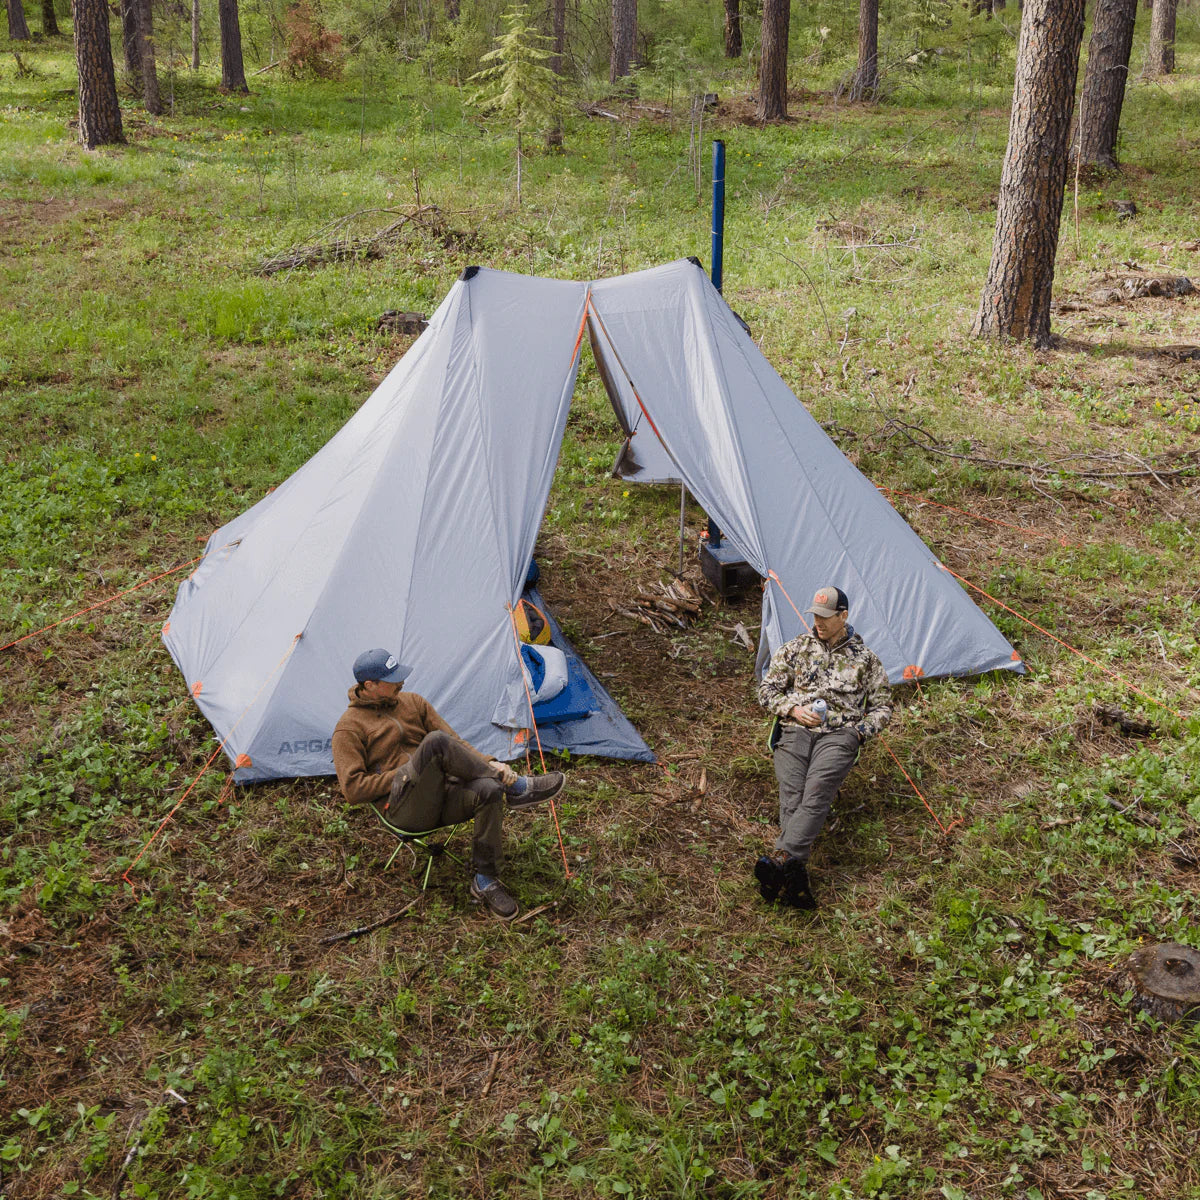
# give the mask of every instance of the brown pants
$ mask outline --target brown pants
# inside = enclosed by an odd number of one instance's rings
[[[816,734],[803,727],[785,724],[774,752],[775,770],[780,789],[780,834],[774,847],[804,861],[809,859],[813,844],[824,826],[833,802],[843,781],[858,757],[859,743],[855,729],[843,728]]]
[[[473,865],[476,872],[497,877],[502,865],[502,822],[504,791],[496,775],[496,767],[471,747],[439,730],[427,735],[407,762],[398,770],[393,783],[386,814],[390,823],[410,832],[423,832],[474,819],[473,844]]]

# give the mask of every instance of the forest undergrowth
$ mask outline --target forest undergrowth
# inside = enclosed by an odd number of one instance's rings
[[[571,114],[561,153],[532,149],[516,205],[511,135],[411,64],[384,86],[261,75],[242,98],[180,70],[168,117],[126,112],[127,145],[89,154],[75,145],[70,43],[44,40],[0,67],[0,448],[0,645],[0,862],[0,1193],[7,1197],[702,1197],[1157,1198],[1200,1197],[1200,1037],[1137,1012],[1123,967],[1137,945],[1176,940],[1196,947],[1200,843],[1200,295],[1137,295],[1126,279],[1200,277],[1200,93],[1195,28],[1182,19],[1176,76],[1130,85],[1119,174],[1072,177],[1064,211],[1051,350],[975,342],[968,333],[988,263],[1011,82],[1011,46],[968,62],[960,47],[894,72],[881,104],[838,102],[831,67],[796,76],[790,122],[763,128],[750,119],[750,79],[721,64],[700,82],[720,103],[705,115],[644,72],[638,99],[605,97],[604,116]],[[869,746],[814,857],[815,915],[765,908],[748,872],[776,820],[775,784],[744,633],[758,639],[759,597],[723,602],[702,582],[694,555],[705,514],[688,505],[684,576],[706,595],[700,619],[665,635],[618,612],[678,570],[679,491],[628,486],[609,477],[620,438],[593,365],[586,359],[538,546],[543,594],[574,643],[660,757],[655,767],[574,761],[558,813],[509,819],[507,878],[527,915],[504,929],[470,908],[465,880],[440,863],[428,894],[326,779],[228,789],[212,736],[158,637],[182,572],[212,532],[284,480],[332,436],[412,343],[380,320],[389,311],[430,313],[465,265],[592,279],[709,251],[708,153],[714,135],[729,151],[725,295],[793,391],[1015,644],[1030,672],[902,685],[888,743]],[[402,917],[358,938],[329,940],[406,908]],[[1144,737],[1122,732],[1113,708],[1151,727]]]

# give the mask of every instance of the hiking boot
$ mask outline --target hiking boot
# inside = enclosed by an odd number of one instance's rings
[[[507,790],[508,806],[509,810],[520,810],[534,806],[557,796],[565,787],[565,775],[561,772],[553,771],[537,776],[527,775],[518,777],[516,783]],[[520,791],[514,793],[512,787],[520,786]]]
[[[783,885],[782,867],[789,857],[784,851],[774,851],[769,854],[765,853],[757,859],[753,871],[755,877],[758,882],[760,894],[766,902],[773,903],[778,897]]]
[[[797,858],[790,858],[780,869],[782,901],[789,906],[804,910],[815,910],[817,906],[811,887],[805,863]]]
[[[492,915],[503,921],[511,920],[518,914],[518,904],[499,880],[493,880],[484,887],[480,887],[476,879],[472,878],[470,884],[469,891],[472,902],[486,907]]]

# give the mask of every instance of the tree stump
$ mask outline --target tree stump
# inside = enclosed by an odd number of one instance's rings
[[[425,314],[417,312],[405,312],[397,310],[388,310],[383,313],[377,322],[376,330],[380,332],[389,331],[407,335],[419,334],[427,328],[428,322]]]
[[[1176,942],[1138,948],[1130,957],[1128,971],[1136,1005],[1160,1020],[1172,1022],[1200,1017],[1200,951]]]

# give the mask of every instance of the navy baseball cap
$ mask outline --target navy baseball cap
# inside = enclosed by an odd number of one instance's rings
[[[412,672],[412,667],[401,663],[386,649],[379,648],[366,651],[359,655],[353,664],[353,674],[358,683],[374,680],[384,682],[403,682]]]

